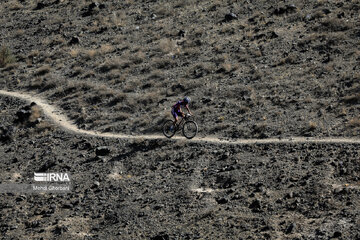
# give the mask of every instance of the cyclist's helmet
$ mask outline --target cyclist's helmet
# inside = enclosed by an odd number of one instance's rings
[[[182,100],[186,103],[190,103],[191,100],[190,97],[186,97]]]

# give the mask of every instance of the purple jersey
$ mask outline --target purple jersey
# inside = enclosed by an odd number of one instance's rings
[[[181,110],[181,106],[185,106],[188,104],[183,101],[179,101],[174,105],[171,107],[175,110],[173,111],[179,112]]]

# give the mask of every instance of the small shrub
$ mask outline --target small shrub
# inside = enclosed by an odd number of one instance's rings
[[[353,95],[344,97],[343,100],[345,103],[350,104],[356,104],[360,102],[360,94],[355,94]]]
[[[142,52],[140,51],[138,52],[134,55],[131,57],[130,56],[131,61],[135,64],[139,64],[143,62],[146,57],[146,55]]]
[[[90,60],[94,58],[94,57],[98,55],[98,51],[94,49],[89,49],[91,50],[85,50],[83,54],[84,54],[84,57],[86,60]]]
[[[13,63],[11,64],[7,64],[6,67],[4,67],[3,71],[10,71],[19,67],[19,64],[17,63]]]
[[[116,93],[118,94],[114,94],[114,95],[110,102],[109,101],[109,106],[113,106],[119,104],[117,103],[123,102],[126,98],[128,96],[124,93]]]
[[[104,44],[106,45],[102,45],[99,50],[100,55],[101,54],[105,54],[110,53],[114,51],[114,48],[110,45]]]
[[[350,120],[349,119],[348,125],[347,123],[348,127],[354,128],[357,127],[360,127],[360,119],[358,118],[354,118]]]
[[[80,52],[79,49],[70,49],[70,52],[69,53],[72,58],[77,58],[75,57],[79,56]]]
[[[308,127],[309,131],[313,131],[317,128],[317,124],[315,122],[311,121],[309,121]]]
[[[124,121],[128,119],[131,115],[127,113],[121,112],[117,114],[115,120],[118,121]]]
[[[15,62],[15,58],[11,52],[10,49],[4,46],[0,48],[0,68],[2,68],[6,66],[8,64],[13,63]]]
[[[36,105],[35,105],[31,107],[31,114],[29,118],[30,123],[31,122],[35,122],[37,119],[41,117],[41,112],[40,108]]]
[[[36,70],[37,71],[33,74],[36,76],[42,76],[50,72],[51,69],[50,66],[46,65],[44,66],[43,66]]]
[[[148,80],[155,79],[162,80],[164,79],[163,72],[159,70],[153,70],[150,74],[148,78]]]
[[[42,87],[43,83],[43,79],[39,77],[34,77],[36,78],[31,79],[29,84],[29,88],[32,89],[38,89]]]
[[[346,20],[335,18],[327,18],[321,23],[324,28],[324,30],[331,31],[343,31],[347,30],[351,28],[351,23],[344,21]]]
[[[164,53],[168,53],[173,52],[176,48],[176,42],[172,40],[168,39],[161,39],[159,43],[159,49]]]

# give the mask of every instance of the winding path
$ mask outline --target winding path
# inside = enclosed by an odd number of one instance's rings
[[[28,102],[34,102],[43,110],[44,114],[48,116],[53,122],[62,128],[75,133],[80,134],[88,135],[98,137],[114,138],[125,139],[163,139],[166,138],[162,135],[130,135],[114,133],[104,133],[97,131],[80,129],[65,116],[61,114],[59,110],[53,105],[50,105],[46,100],[36,96],[31,95],[27,93],[19,92],[12,92],[4,90],[0,90],[0,95],[18,98],[24,100]],[[325,138],[316,138],[298,137],[284,138],[248,139],[239,139],[229,140],[221,139],[213,137],[207,137],[201,138],[197,137],[189,141],[198,142],[204,142],[220,144],[258,144],[279,143],[283,144],[296,143],[333,143],[360,144],[360,139],[352,138],[329,137]],[[184,140],[184,138],[175,136],[171,139],[180,139]]]

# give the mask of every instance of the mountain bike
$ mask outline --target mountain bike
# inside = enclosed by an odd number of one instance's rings
[[[182,132],[184,136],[188,139],[195,137],[198,131],[198,127],[197,123],[193,120],[192,121],[193,117],[189,114],[187,114],[183,117],[179,123],[174,126],[174,121],[172,120],[166,120],[162,128],[163,134],[168,138],[169,138],[173,137],[178,130],[182,129]]]

